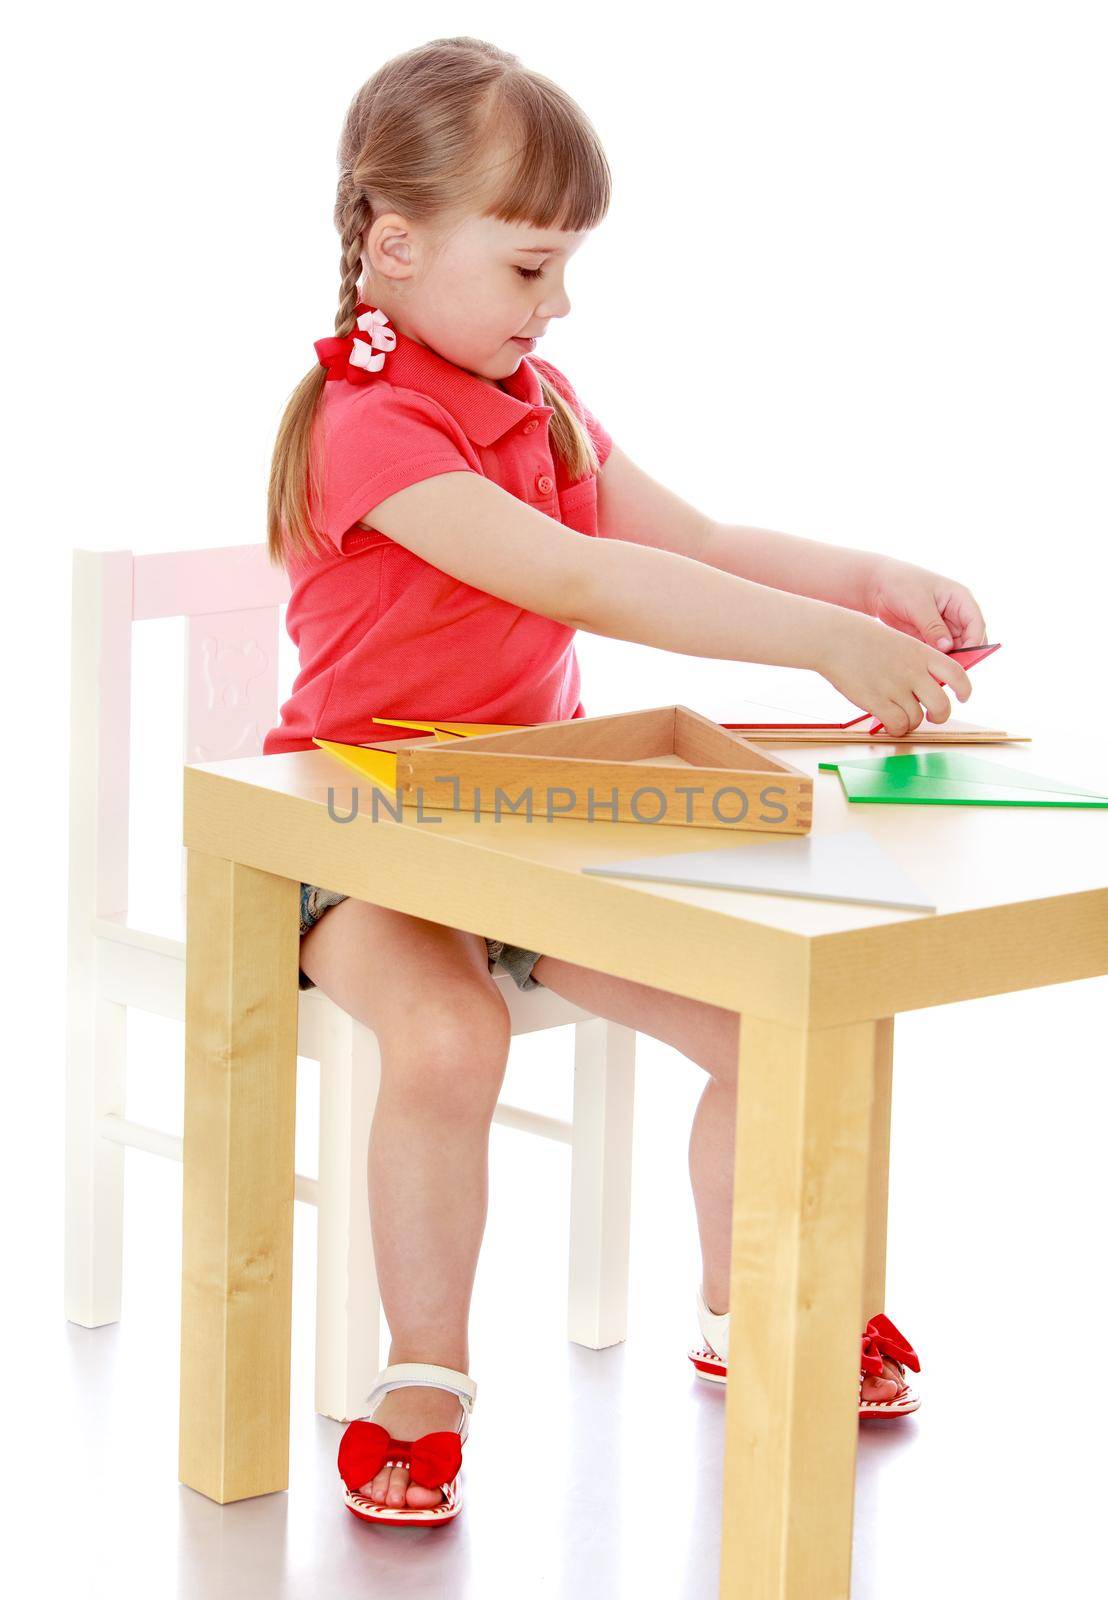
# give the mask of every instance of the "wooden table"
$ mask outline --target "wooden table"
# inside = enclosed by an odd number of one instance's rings
[[[1108,812],[1098,810],[848,804],[836,775],[817,772],[817,762],[858,753],[846,745],[773,746],[815,779],[814,831],[867,828],[935,897],[937,914],[600,878],[577,870],[587,862],[735,843],[736,830],[434,813],[439,821],[372,819],[373,787],[321,750],[189,766],[184,769],[184,836],[188,857],[180,1480],[220,1503],[288,1488],[299,881],[321,883],[363,899],[518,944],[742,1012],[720,1595],[828,1600],[849,1595],[860,1337],[867,1318],[883,1309],[894,1014],[1108,973]],[[1104,753],[1055,734],[1032,743],[981,747],[974,753],[1108,793]]]

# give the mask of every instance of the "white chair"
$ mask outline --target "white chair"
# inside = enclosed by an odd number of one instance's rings
[[[182,846],[178,938],[143,930],[127,920],[132,625],[152,618],[186,619],[184,764],[260,755],[265,732],[278,721],[278,640],[289,583],[259,544],[162,554],[76,549],[73,560],[68,958],[65,1313],[68,1320],[91,1328],[120,1319],[124,1152],[128,1145],[181,1161],[182,1139],[128,1120],[125,1109],[126,1008],[184,1020],[186,852]],[[315,1405],[319,1413],[343,1421],[357,1416],[380,1365],[380,1298],[374,1269],[364,1166],[381,1070],[376,1036],[315,989],[300,992],[298,1055],[320,1062],[319,1179],[295,1175],[295,1196],[318,1207]],[[501,1101],[494,1120],[528,1133],[569,1143],[572,1149],[567,1334],[572,1341],[597,1350],[626,1338],[635,1031],[593,1016],[544,988],[524,992],[499,968],[493,973],[511,1011],[512,1035],[575,1024],[573,1117],[568,1122]]]

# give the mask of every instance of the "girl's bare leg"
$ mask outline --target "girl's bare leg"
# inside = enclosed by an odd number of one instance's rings
[[[702,1253],[702,1292],[710,1310],[722,1314],[729,1306],[734,1156],[737,1114],[736,1098],[741,1014],[543,954],[532,969],[537,981],[596,1015],[624,1024],[673,1046],[710,1074],[693,1118],[689,1144],[689,1166]],[[866,1376],[862,1390],[864,1399],[889,1399],[898,1386],[887,1361],[884,1376]]]
[[[487,1215],[489,1129],[506,1068],[510,1041],[510,1014],[488,971],[484,938],[352,899],[332,907],[301,941],[300,965],[312,980],[350,1014],[374,1029],[381,1048],[381,1080],[368,1151],[368,1191],[376,1268],[391,1338],[388,1362],[423,1361],[469,1371],[468,1322],[473,1283]],[[461,1403],[447,1392],[420,1386],[388,1392],[373,1417],[397,1439],[460,1426]],[[378,1501],[424,1507],[440,1502],[442,1491],[409,1484],[406,1467],[386,1468],[360,1491]]]

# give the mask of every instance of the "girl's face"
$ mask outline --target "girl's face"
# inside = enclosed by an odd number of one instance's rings
[[[376,217],[369,230],[363,255],[366,271],[361,299],[383,310],[400,332],[435,351],[447,360],[492,383],[515,372],[525,354],[532,350],[541,355],[541,344],[523,342],[529,337],[539,341],[553,318],[567,315],[571,307],[564,283],[567,262],[588,234],[509,224],[495,218],[470,216],[439,234],[410,223],[395,212]]]

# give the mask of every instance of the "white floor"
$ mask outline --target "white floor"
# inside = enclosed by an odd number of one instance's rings
[[[46,1151],[13,1137],[7,1174],[22,1190],[17,1209],[7,1208],[9,1269],[19,1292],[6,1317],[11,1384],[5,1409],[6,1575],[94,1596],[303,1597],[361,1593],[476,1600],[538,1596],[569,1600],[631,1600],[647,1591],[676,1600],[706,1600],[717,1595],[723,1390],[696,1379],[684,1353],[697,1334],[693,1299],[699,1262],[686,1166],[687,1127],[703,1078],[682,1056],[640,1037],[630,1331],[625,1344],[594,1353],[564,1338],[568,1150],[505,1128],[492,1130],[490,1215],[475,1294],[471,1370],[480,1387],[461,1480],[465,1506],[453,1525],[422,1531],[368,1528],[340,1504],[334,1457],[342,1426],[314,1415],[312,1397],[315,1210],[297,1205],[290,1489],[221,1508],[176,1479],[181,1168],[142,1153],[128,1152],[124,1308],[121,1322],[91,1331],[65,1322],[61,1302],[60,1062],[25,1063],[38,1109],[56,1135]],[[959,1595],[1103,1592],[1103,1421],[1098,1398],[1105,1305],[1103,1281],[1106,980],[910,1014],[898,1020],[888,1312],[921,1352],[923,1408],[911,1419],[862,1427],[857,1474],[853,1595],[859,1600]],[[180,1029],[138,1017],[132,1024],[129,1115],[180,1127]],[[561,1113],[568,1111],[570,1035],[561,1031],[517,1042],[504,1094]],[[313,1065],[302,1062],[298,1169],[314,1171]]]

